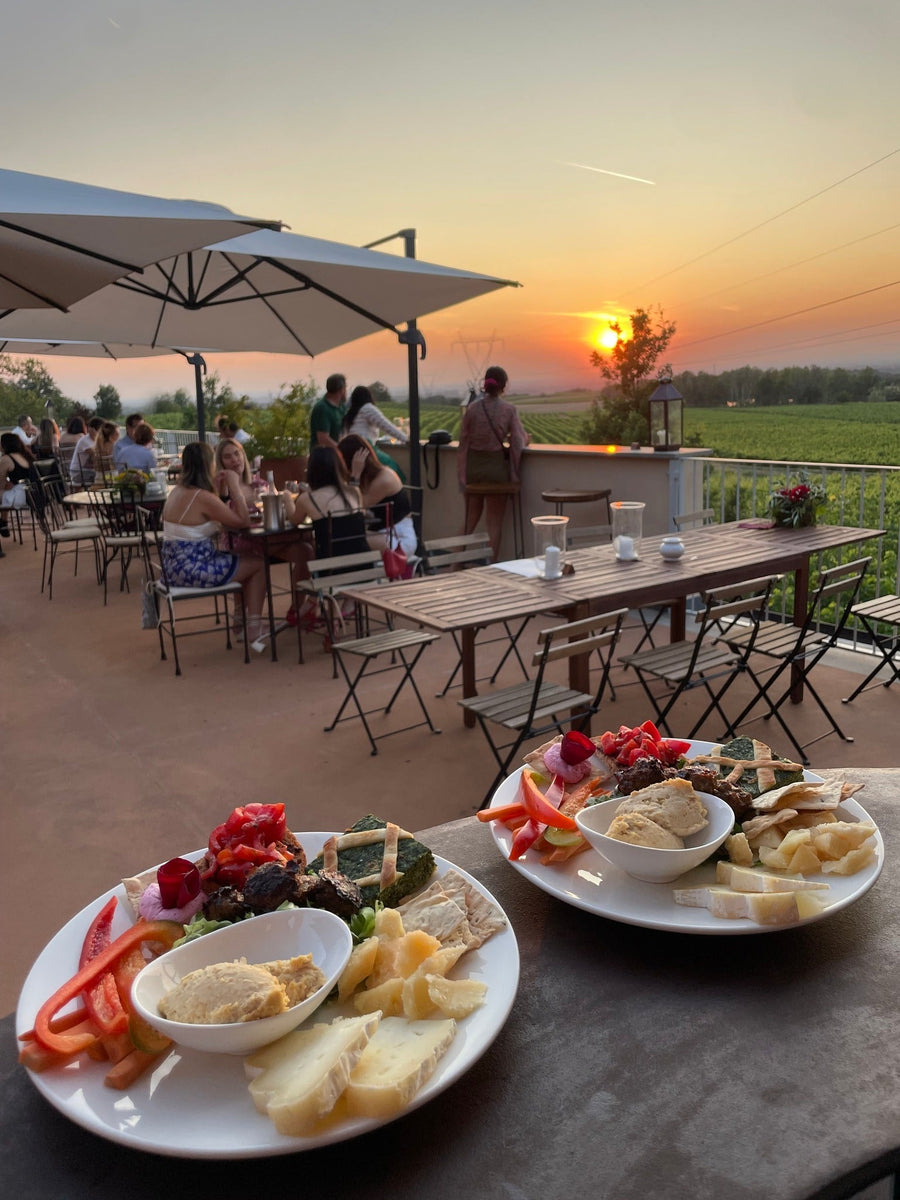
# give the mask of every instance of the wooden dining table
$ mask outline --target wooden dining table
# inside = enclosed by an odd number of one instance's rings
[[[635,608],[663,604],[670,607],[670,641],[685,639],[687,599],[704,590],[766,575],[793,574],[793,621],[802,626],[808,606],[812,559],[821,552],[873,539],[885,533],[880,529],[820,525],[807,528],[758,528],[758,523],[732,522],[683,532],[684,556],[673,561],[659,555],[654,538],[644,537],[640,557],[632,561],[618,561],[611,543],[566,553],[573,572],[551,581],[529,576],[530,559],[345,591],[348,597],[389,614],[443,632],[458,632],[461,641],[463,698],[476,695],[475,639],[477,631],[484,626],[518,617],[558,612],[568,621],[608,608]],[[569,661],[570,687],[589,692],[589,659],[574,655]],[[802,700],[802,688],[796,681],[791,699]],[[465,724],[474,724],[475,717],[464,711]]]

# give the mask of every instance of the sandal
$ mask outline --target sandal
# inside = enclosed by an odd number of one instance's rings
[[[263,653],[266,648],[266,643],[269,637],[268,624],[263,617],[247,617],[247,638],[251,649],[258,653]]]

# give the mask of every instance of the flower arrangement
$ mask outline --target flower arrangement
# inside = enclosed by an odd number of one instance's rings
[[[113,477],[112,484],[123,492],[136,493],[143,497],[147,484],[151,481],[151,475],[147,472],[134,468],[126,468]]]
[[[770,511],[776,526],[791,527],[795,528],[815,525],[818,511],[825,505],[827,498],[825,487],[820,483],[813,482],[805,472],[799,472],[795,484],[787,483],[773,492],[770,498]]]

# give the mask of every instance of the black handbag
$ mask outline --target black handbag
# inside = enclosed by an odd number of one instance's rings
[[[427,443],[423,447],[423,463],[425,470],[425,482],[430,490],[435,490],[439,487],[440,475],[440,459],[438,451],[438,447],[449,444],[452,440],[452,434],[446,430],[434,430],[429,436]],[[434,456],[434,477],[432,482],[429,466],[429,447],[433,448],[432,452]]]

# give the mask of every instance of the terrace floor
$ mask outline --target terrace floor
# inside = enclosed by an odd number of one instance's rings
[[[298,666],[292,633],[281,635],[278,664],[259,654],[245,667],[239,648],[226,653],[223,638],[197,638],[183,643],[183,677],[175,678],[171,661],[160,662],[156,632],[142,630],[139,592],[121,595],[113,584],[105,609],[86,558],[76,579],[67,560],[58,562],[53,601],[40,593],[41,555],[8,539],[0,562],[3,754],[2,836],[0,840],[0,904],[4,968],[0,982],[0,1015],[11,1011],[28,968],[44,944],[79,908],[126,876],[172,856],[205,845],[210,831],[239,803],[283,800],[294,830],[343,829],[367,811],[394,819],[412,831],[473,814],[493,773],[492,757],[480,731],[463,729],[457,691],[435,700],[456,658],[451,639],[445,637],[426,650],[416,675],[441,736],[420,729],[391,738],[373,758],[358,722],[344,724],[331,734],[321,732],[343,696],[319,637],[305,637],[306,663]],[[848,707],[839,704],[868,666],[862,655],[840,653],[818,672],[822,691],[856,742],[847,745],[832,734],[811,749],[813,767],[894,766],[899,763],[900,687],[868,691]],[[623,686],[595,719],[594,732],[651,716],[639,687]],[[789,717],[803,742],[823,731],[823,719],[812,703],[793,707]],[[672,727],[688,729],[701,701],[695,694]],[[392,719],[398,728],[412,719],[405,700]],[[746,730],[765,740],[770,727],[758,720]],[[777,729],[770,731],[776,752],[789,750],[778,744]],[[499,683],[517,678],[509,668]],[[743,693],[739,683],[730,705]]]

